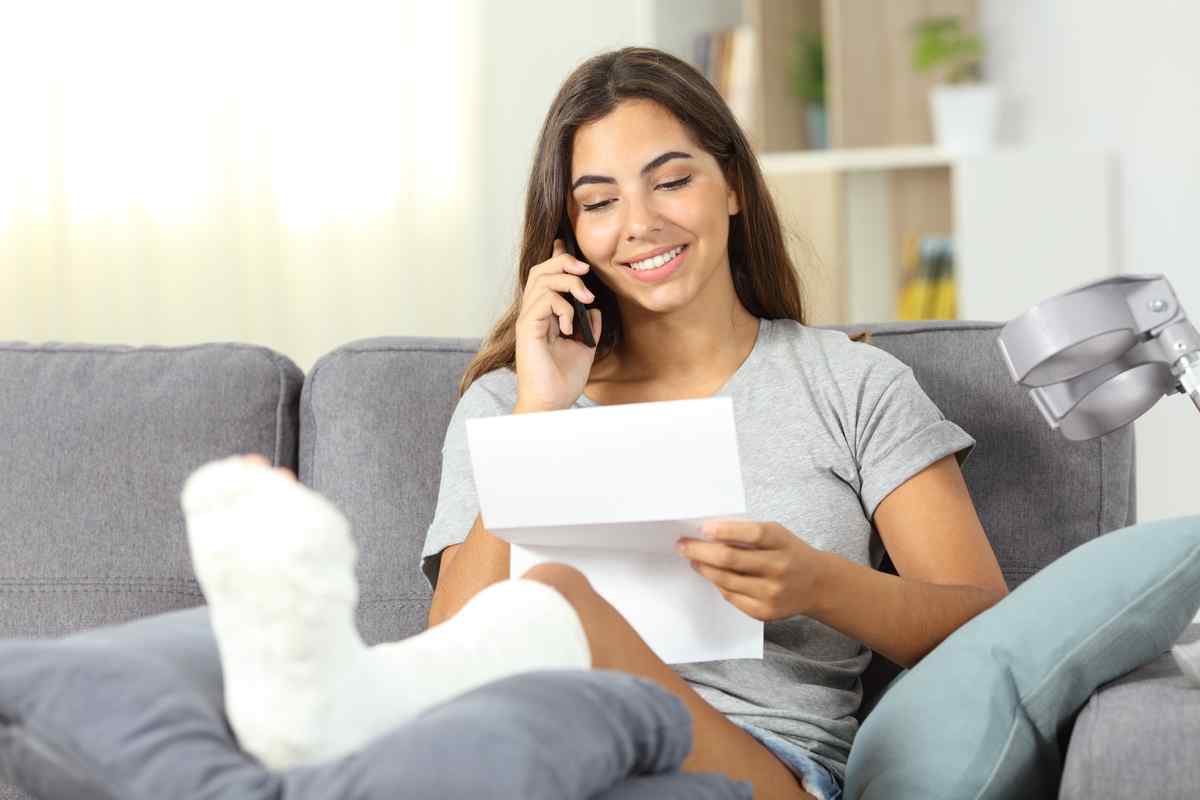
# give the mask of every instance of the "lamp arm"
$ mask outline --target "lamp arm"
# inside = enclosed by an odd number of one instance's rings
[[[1171,373],[1178,381],[1177,390],[1189,396],[1200,411],[1200,332],[1184,317],[1160,331],[1156,339],[1170,367]]]
[[[1194,352],[1181,357],[1172,368],[1172,372],[1179,380],[1180,391],[1189,395],[1198,410],[1200,410],[1200,352]]]

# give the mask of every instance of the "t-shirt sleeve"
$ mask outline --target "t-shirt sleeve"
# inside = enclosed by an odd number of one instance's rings
[[[956,424],[946,419],[918,383],[910,367],[897,361],[900,370],[890,372],[891,378],[873,389],[870,385],[864,387],[862,396],[867,403],[856,432],[856,454],[861,482],[860,496],[868,518],[872,518],[880,502],[908,479],[945,456],[955,454],[959,463],[963,463],[975,445],[975,440]]]
[[[442,463],[438,497],[433,519],[427,531],[421,554],[421,570],[432,588],[436,587],[442,551],[448,546],[462,543],[467,536],[480,510],[469,453],[466,432],[466,420],[474,418],[511,414],[511,407],[506,408],[499,398],[476,379],[458,401],[447,428],[442,449]]]

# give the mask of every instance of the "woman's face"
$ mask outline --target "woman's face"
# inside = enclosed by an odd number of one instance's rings
[[[728,238],[729,216],[739,212],[738,197],[727,183],[716,160],[693,141],[686,128],[669,111],[651,100],[624,100],[611,114],[576,131],[573,144],[568,214],[583,256],[615,294],[657,313],[686,305],[723,271],[729,288]],[[663,278],[649,282],[638,279],[628,263],[682,246],[687,249]]]

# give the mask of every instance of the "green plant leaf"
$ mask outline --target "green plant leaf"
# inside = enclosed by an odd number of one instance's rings
[[[792,48],[792,89],[794,94],[809,103],[825,105],[825,79],[823,43],[819,34],[811,31],[802,31],[797,35]]]
[[[947,82],[954,83],[979,80],[981,73],[982,42],[978,36],[963,32],[959,18],[954,16],[939,16],[919,20],[912,28],[913,40],[912,61],[915,71],[922,73],[935,69],[944,69]]]

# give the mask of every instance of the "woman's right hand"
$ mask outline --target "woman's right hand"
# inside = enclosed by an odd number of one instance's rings
[[[574,310],[572,304],[558,292],[569,292],[586,305],[595,299],[580,277],[590,269],[589,265],[568,255],[561,239],[555,239],[551,258],[533,267],[528,276],[516,325],[515,357],[518,380],[517,407],[527,410],[557,410],[569,408],[584,391],[597,350],[572,339]],[[594,338],[599,343],[601,332],[601,312],[595,308],[587,310]]]

